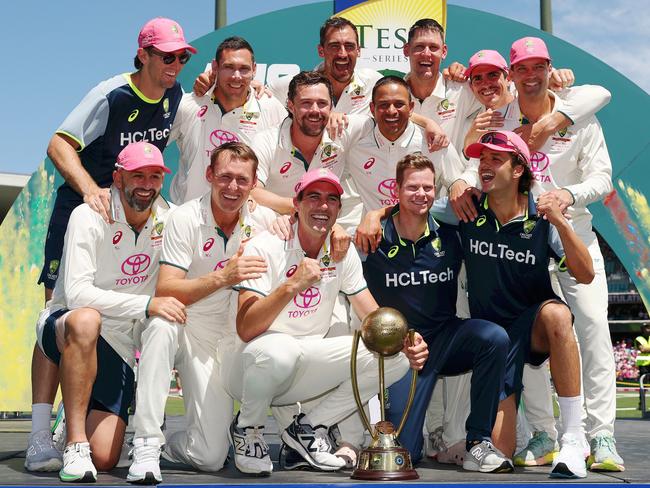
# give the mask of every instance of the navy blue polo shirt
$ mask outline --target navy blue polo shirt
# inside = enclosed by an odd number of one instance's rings
[[[551,287],[548,265],[551,256],[563,264],[564,253],[557,229],[537,214],[535,202],[531,194],[528,195],[528,208],[526,214],[502,225],[489,207],[487,194],[483,194],[477,206],[479,216],[472,222],[459,222],[459,228],[467,272],[470,311],[472,317],[489,320],[506,327],[520,316],[522,312],[531,306],[551,298],[557,298]]]
[[[107,188],[111,186],[113,180],[112,176],[117,156],[122,149],[131,142],[146,141],[157,146],[162,152],[166,147],[171,129],[183,92],[179,83],[166,90],[163,96],[156,100],[147,98],[133,83],[130,74],[122,74],[100,83],[89,92],[80,103],[67,117],[56,132],[67,135],[80,145],[78,153],[84,168],[100,187]],[[82,199],[66,181],[58,190],[55,208],[71,212],[73,208],[82,203]]]
[[[395,308],[404,314],[410,326],[426,337],[436,333],[444,323],[456,316],[457,281],[462,261],[462,251],[455,227],[444,224],[438,224],[429,213],[426,232],[415,242],[401,237],[395,227],[393,218],[399,211],[398,204],[383,223],[383,236],[377,252],[369,254],[363,265],[364,274],[368,287],[378,304]]]

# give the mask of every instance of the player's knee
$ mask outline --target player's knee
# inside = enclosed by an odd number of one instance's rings
[[[192,463],[198,470],[208,472],[215,472],[220,470],[223,468],[227,455],[227,450],[223,449],[207,449],[200,454],[192,456]]]
[[[88,308],[83,308],[72,311],[65,320],[65,337],[66,341],[72,341],[79,344],[88,345],[95,344],[100,334],[101,328],[101,315],[96,310]]]
[[[151,319],[142,332],[142,344],[155,337],[156,341],[163,339],[163,338],[170,341],[174,341],[177,335],[178,324],[170,322],[160,317],[156,317]]]
[[[95,445],[91,447],[92,453],[92,461],[98,471],[108,471],[114,468],[117,464],[120,457],[121,449],[111,449],[110,445],[106,446]]]
[[[274,348],[246,348],[243,353],[244,364],[246,365],[246,369],[253,367],[265,371],[265,375],[258,375],[260,380],[267,384],[281,384],[292,377],[302,356],[302,354],[297,347],[293,347],[288,343],[281,351]]]
[[[540,317],[544,324],[547,336],[550,341],[563,341],[574,340],[574,334],[572,326],[572,316],[570,310],[566,305],[558,303],[549,303],[544,306],[540,312]]]
[[[485,321],[482,327],[477,327],[477,332],[486,345],[500,353],[506,354],[510,347],[510,339],[505,329],[502,327],[494,323]]]

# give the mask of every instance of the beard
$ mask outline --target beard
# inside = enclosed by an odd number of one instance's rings
[[[136,190],[142,190],[138,188],[125,188],[124,193],[125,199],[128,205],[133,209],[138,212],[143,212],[150,209],[154,201],[160,193],[154,190],[151,197],[144,199],[135,195]]]

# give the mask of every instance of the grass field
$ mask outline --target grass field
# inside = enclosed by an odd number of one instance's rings
[[[639,409],[639,398],[638,393],[632,392],[625,392],[617,394],[617,418],[622,419],[641,418],[641,413]],[[169,396],[166,407],[166,413],[168,416],[183,415],[184,413],[183,398],[175,396]],[[650,408],[650,393],[647,397],[647,408]],[[556,418],[559,414],[557,407],[555,404],[555,412]],[[235,406],[235,411],[239,408],[237,403]]]

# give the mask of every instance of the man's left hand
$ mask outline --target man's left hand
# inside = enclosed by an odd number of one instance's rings
[[[414,335],[414,344],[411,345],[409,336],[405,337],[404,346],[402,350],[407,357],[411,368],[420,371],[424,366],[429,354],[428,346],[421,335],[417,331]]]

